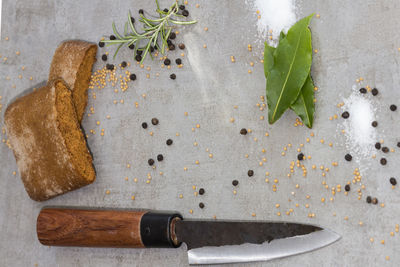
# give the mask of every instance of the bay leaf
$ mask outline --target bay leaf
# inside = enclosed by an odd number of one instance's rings
[[[308,27],[310,21],[314,14],[311,15],[299,21],[289,29],[286,37],[281,40],[278,46],[273,53],[274,64],[270,66],[270,60],[264,60],[264,66],[271,67],[266,74],[267,80],[266,94],[267,96],[269,123],[273,123],[280,118],[285,111],[289,108],[291,104],[295,102],[306,79],[310,71],[312,56],[311,37],[311,33]]]
[[[296,100],[290,107],[301,119],[304,124],[309,128],[312,128],[314,116],[315,109],[314,100],[314,84],[311,75],[309,74],[303,86],[297,99]]]
[[[290,107],[301,119],[304,124],[309,128],[312,128],[315,110],[314,97],[314,84],[310,72],[308,76],[302,87],[299,95],[294,103]],[[264,52],[264,68],[266,79],[268,75],[274,64],[274,57],[275,47],[269,46],[266,41]],[[283,31],[281,31],[279,40],[281,41],[286,36]]]

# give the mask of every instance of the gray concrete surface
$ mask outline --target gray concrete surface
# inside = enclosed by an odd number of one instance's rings
[[[267,110],[259,111],[256,105],[265,89],[263,66],[259,63],[263,44],[256,36],[256,14],[242,1],[188,1],[191,17],[200,20],[197,25],[181,29],[177,39],[186,43],[184,68],[161,69],[159,60],[146,60],[145,65],[152,67],[150,72],[134,64],[128,69],[138,75],[138,80],[129,84],[128,91],[115,93],[111,85],[96,91],[96,99],[90,97],[89,104],[96,112],[83,120],[83,127],[89,134],[88,140],[98,175],[94,184],[40,204],[29,199],[22,185],[12,153],[3,143],[0,147],[0,266],[153,266],[187,266],[185,247],[177,249],[104,249],[47,247],[40,245],[36,238],[35,223],[40,209],[47,205],[138,208],[179,211],[187,218],[211,218],[215,215],[219,219],[280,220],[312,223],[333,229],[344,237],[339,242],[311,253],[267,262],[224,266],[398,266],[400,259],[398,248],[400,244],[398,233],[393,238],[389,234],[400,221],[398,188],[391,190],[388,178],[399,174],[397,167],[399,152],[387,155],[389,163],[384,169],[373,159],[364,160],[368,167],[362,174],[365,187],[361,201],[357,200],[358,185],[353,185],[350,194],[337,193],[330,202],[331,193],[320,184],[324,179],[330,187],[350,181],[358,164],[345,162],[343,156],[347,153],[343,136],[339,132],[342,120],[328,120],[329,116],[340,114],[335,105],[349,95],[356,79],[363,76],[364,82],[359,87],[367,85],[379,87],[380,93],[374,100],[379,112],[379,135],[389,147],[395,147],[400,129],[398,115],[387,111],[388,104],[399,102],[399,46],[400,2],[395,0],[380,1],[366,0],[344,1],[297,1],[298,18],[316,11],[321,17],[312,21],[313,45],[319,52],[314,56],[312,72],[317,87],[317,114],[313,130],[293,126],[296,117],[288,111],[273,127],[258,118],[262,115],[267,116]],[[9,59],[0,63],[0,88],[2,115],[9,100],[24,90],[46,79],[53,51],[61,40],[79,38],[97,42],[101,36],[111,34],[111,22],[123,25],[129,8],[136,14],[139,8],[154,9],[153,1],[98,1],[4,0],[3,5],[1,55]],[[301,170],[297,170],[291,178],[287,178],[290,161],[295,160],[300,143],[306,144],[302,150],[313,158],[305,162],[308,172],[307,178],[302,177]],[[146,163],[148,158],[154,157],[160,152],[166,159],[153,170]],[[140,123],[153,117],[159,118],[161,125],[145,130],[141,129]],[[386,207],[367,205],[364,200],[367,195],[376,196]],[[330,170],[324,178],[319,171],[311,171],[312,164],[329,166]],[[122,49],[115,62],[131,59],[129,49]],[[206,195],[194,196],[193,185],[205,188]],[[238,134],[243,126],[254,131],[245,137]],[[280,153],[288,142],[293,145],[283,158]],[[231,182],[234,178],[240,182],[235,196]],[[272,192],[273,178],[279,178],[278,191]],[[165,141],[168,137],[174,140],[173,146],[166,148]],[[248,169],[255,170],[255,177],[249,178],[246,174]],[[172,81],[168,77],[171,72],[177,73],[177,81]],[[270,172],[270,184],[264,181],[266,171]],[[268,160],[262,167],[258,164],[264,155]],[[146,184],[147,172],[152,174],[151,184]],[[312,131],[315,135],[308,144],[305,140]],[[99,49],[99,55],[105,51],[113,52],[115,48]],[[253,52],[246,51],[249,43],[254,45]],[[338,161],[339,167],[331,167],[331,161]],[[99,58],[95,70],[104,65]],[[175,59],[179,52],[173,52],[168,57]],[[207,206],[202,210],[198,208],[199,201]],[[231,63],[230,55],[236,56],[236,63]],[[291,208],[295,211],[288,216],[284,213]],[[106,134],[102,137],[99,133],[103,127]],[[200,129],[191,130],[198,122]],[[209,159],[207,148],[214,156]],[[314,219],[306,216],[315,212]],[[112,104],[123,99],[124,103]],[[251,68],[250,61],[257,63]],[[325,144],[318,142],[323,137]]]

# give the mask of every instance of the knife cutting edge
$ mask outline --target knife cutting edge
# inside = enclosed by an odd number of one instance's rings
[[[39,241],[44,245],[55,246],[110,247],[142,248],[155,247],[178,247],[183,243],[187,244],[189,264],[209,264],[264,261],[294,255],[314,250],[328,245],[340,239],[340,235],[332,231],[311,225],[305,224],[278,222],[246,221],[189,220],[184,220],[180,213],[168,212],[113,210],[58,208],[43,208],[38,216],[37,223],[37,233]]]

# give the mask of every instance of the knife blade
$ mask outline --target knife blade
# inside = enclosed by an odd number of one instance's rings
[[[44,245],[53,246],[113,247],[145,248],[152,247],[178,247],[183,243],[187,244],[189,264],[209,264],[243,262],[266,261],[311,251],[328,245],[340,239],[339,235],[332,231],[313,225],[281,222],[195,220],[185,220],[178,212],[165,212],[97,209],[61,208],[43,208],[37,217],[37,233],[39,241]]]
[[[188,251],[189,264],[214,264],[246,262],[266,261],[307,252],[326,246],[338,240],[340,236],[334,232],[317,226],[304,224],[279,222],[231,221],[202,221],[180,220],[176,222],[175,230],[178,241],[186,243]]]

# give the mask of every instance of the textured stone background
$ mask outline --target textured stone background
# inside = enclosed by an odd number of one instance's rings
[[[313,223],[332,229],[344,236],[339,242],[315,252],[269,262],[250,264],[245,266],[374,266],[395,265],[400,262],[398,233],[393,238],[389,234],[400,221],[398,206],[400,199],[398,189],[392,190],[387,178],[397,175],[398,153],[389,153],[387,166],[383,169],[375,159],[365,160],[366,169],[362,174],[365,187],[361,201],[357,200],[358,185],[353,185],[349,196],[339,193],[330,202],[331,193],[320,184],[325,179],[330,187],[351,181],[356,162],[344,162],[343,156],[347,152],[341,132],[341,119],[329,121],[328,117],[341,112],[335,105],[349,95],[357,78],[363,77],[365,81],[356,88],[367,85],[379,88],[380,94],[373,100],[379,114],[378,136],[390,147],[395,147],[399,131],[398,114],[388,112],[388,105],[399,101],[399,63],[399,1],[346,0],[330,1],[297,1],[298,18],[316,11],[321,17],[312,21],[313,45],[319,52],[314,56],[312,74],[319,89],[317,93],[317,115],[313,130],[294,126],[295,115],[288,111],[273,127],[258,118],[262,115],[267,116],[267,110],[259,111],[256,104],[265,92],[265,81],[261,59],[262,42],[256,35],[256,13],[243,1],[188,1],[191,17],[200,20],[197,25],[181,29],[177,39],[186,44],[183,69],[162,69],[158,60],[146,60],[145,65],[151,67],[151,71],[139,68],[134,62],[128,70],[137,74],[138,80],[129,84],[128,91],[115,93],[111,86],[96,91],[96,99],[90,97],[89,104],[96,112],[83,120],[83,127],[89,134],[89,141],[98,175],[94,184],[43,203],[36,203],[28,198],[19,177],[12,152],[2,143],[0,147],[0,266],[82,266],[187,266],[186,249],[104,249],[44,247],[37,240],[35,230],[36,217],[43,206],[53,205],[143,208],[180,211],[186,218],[212,218],[215,214],[218,219],[280,220]],[[8,102],[22,91],[46,79],[53,51],[62,40],[77,38],[97,42],[101,36],[111,35],[111,24],[124,25],[128,8],[136,15],[139,8],[154,10],[153,1],[117,1],[4,0],[0,54],[8,60],[0,62],[1,119]],[[290,161],[295,160],[300,143],[306,144],[302,151],[313,158],[304,162],[309,172],[304,179],[299,168],[289,180],[287,176]],[[163,153],[166,159],[153,170],[147,166],[147,158]],[[139,124],[144,121],[149,122],[152,117],[160,118],[160,125],[144,131]],[[377,197],[386,207],[367,205],[364,198],[369,194]],[[122,49],[114,63],[131,60],[130,49]],[[324,179],[320,170],[311,171],[312,164],[329,166],[330,170]],[[205,188],[206,195],[194,196],[193,185]],[[254,132],[244,137],[238,134],[242,127],[251,128]],[[273,178],[279,178],[278,192],[271,191]],[[234,178],[240,182],[235,196],[231,182]],[[284,157],[280,154],[288,143],[293,144]],[[167,147],[164,142],[168,137],[174,140],[173,146]],[[255,177],[247,178],[247,169],[255,170]],[[178,74],[175,82],[168,78],[171,72]],[[266,171],[270,172],[270,184],[264,181]],[[305,141],[312,131],[315,135],[309,144]],[[268,161],[261,167],[257,164],[265,156]],[[105,51],[113,52],[115,48],[99,49],[99,55]],[[153,176],[150,184],[146,184],[148,172]],[[248,43],[253,44],[253,52],[246,51]],[[178,57],[178,52],[168,53],[171,59]],[[94,69],[103,67],[100,57]],[[331,167],[331,161],[339,161],[339,167]],[[198,207],[200,201],[207,205],[202,211]],[[295,210],[289,217],[284,213],[291,208]],[[235,55],[236,63],[231,63],[230,55]],[[209,159],[206,147],[214,154]],[[315,218],[307,218],[310,212],[315,213]],[[327,201],[321,204],[320,197],[325,197]],[[191,130],[198,123],[201,129]],[[254,68],[249,65],[250,61],[256,62]],[[112,102],[123,99],[124,104]],[[103,127],[106,135],[100,136]],[[370,244],[369,237],[376,239]],[[234,124],[228,120],[235,117]],[[270,137],[263,136],[267,130]],[[325,144],[318,142],[323,137]],[[385,246],[379,243],[384,238]]]

